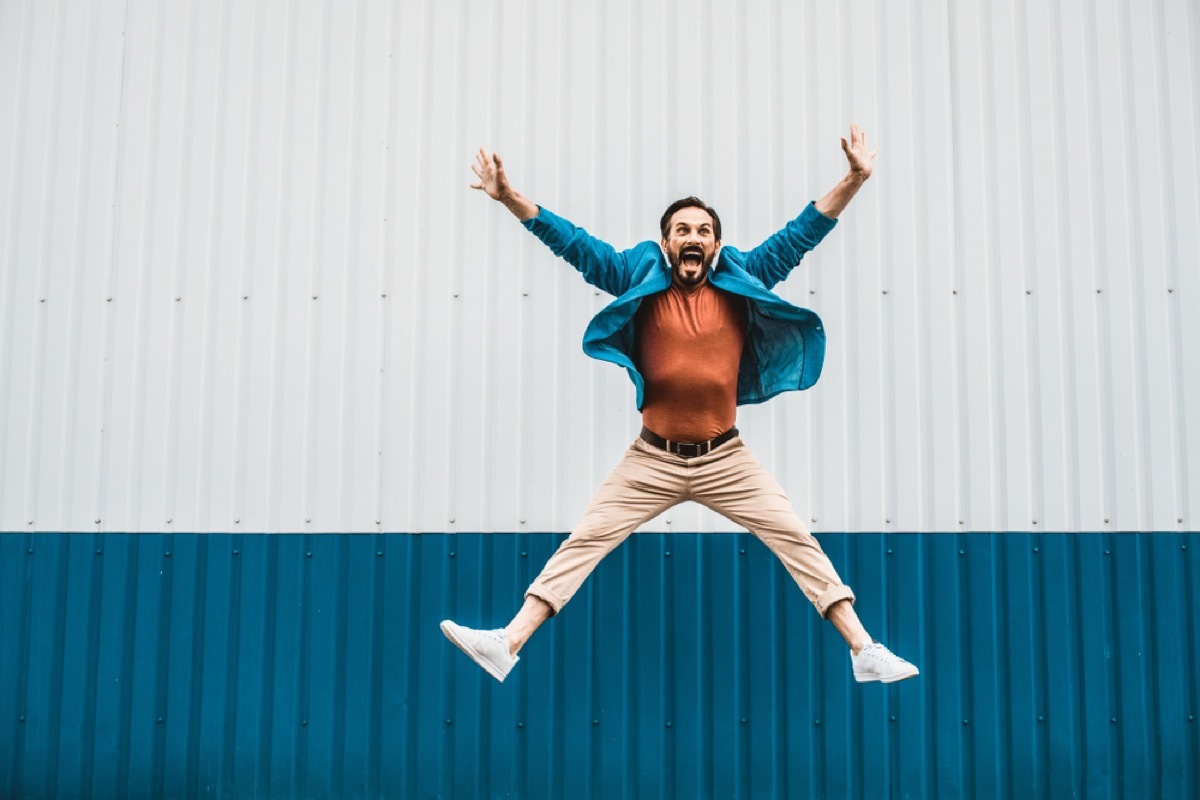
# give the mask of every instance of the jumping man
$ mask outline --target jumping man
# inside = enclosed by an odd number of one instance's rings
[[[474,630],[446,620],[440,626],[447,637],[497,680],[503,681],[518,660],[518,651],[542,623],[562,609],[601,560],[640,525],[685,500],[697,501],[753,532],[779,558],[816,610],[833,624],[849,646],[855,680],[892,682],[916,676],[919,669],[871,639],[854,610],[854,595],[795,512],[781,487],[754,458],[734,427],[737,405],[762,402],[784,391],[806,389],[815,383],[822,367],[825,337],[818,316],[770,292],[834,226],[837,218],[872,173],[874,155],[857,125],[851,125],[850,141],[840,140],[850,172],[827,194],[759,246],[747,252],[724,246],[718,213],[694,196],[676,200],[660,219],[660,242],[644,242],[621,252],[517,193],[508,182],[500,157],[481,149],[472,168],[479,181],[471,186],[500,202],[557,255],[572,264],[588,283],[618,298],[590,320],[582,344],[587,355],[625,367],[634,384],[644,428],[598,491],[582,519],[527,590],[523,606],[505,629]]]

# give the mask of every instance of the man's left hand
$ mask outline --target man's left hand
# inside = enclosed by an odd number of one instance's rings
[[[865,132],[856,124],[852,123],[850,127],[850,139],[849,144],[845,137],[841,138],[841,145],[849,162],[851,175],[861,180],[865,180],[871,176],[873,168],[873,162],[878,150],[868,150]]]

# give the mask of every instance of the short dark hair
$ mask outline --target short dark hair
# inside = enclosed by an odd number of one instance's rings
[[[668,238],[669,227],[671,219],[676,212],[684,208],[697,207],[707,212],[712,217],[715,240],[722,241],[720,218],[714,209],[695,196],[690,196],[675,201],[668,206],[660,221],[660,228],[663,240]]]

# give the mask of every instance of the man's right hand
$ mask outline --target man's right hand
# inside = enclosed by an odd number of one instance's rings
[[[477,154],[476,162],[471,168],[479,180],[475,183],[470,184],[471,188],[483,191],[491,198],[502,203],[519,219],[524,221],[535,217],[539,210],[537,206],[514,190],[509,183],[505,173],[502,161],[498,154],[490,154],[482,146]]]

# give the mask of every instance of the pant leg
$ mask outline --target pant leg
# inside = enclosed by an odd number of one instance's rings
[[[665,454],[661,456],[639,439],[632,444],[621,461],[596,492],[587,511],[569,536],[552,556],[525,594],[541,598],[557,614],[570,599],[602,559],[641,525],[684,499],[687,469],[676,459]]]
[[[705,505],[754,533],[783,563],[794,580],[823,618],[834,603],[844,599],[855,600],[852,590],[842,582],[828,557],[795,512],[783,489],[753,456],[740,438],[735,438],[709,455],[693,461],[690,498]]]

